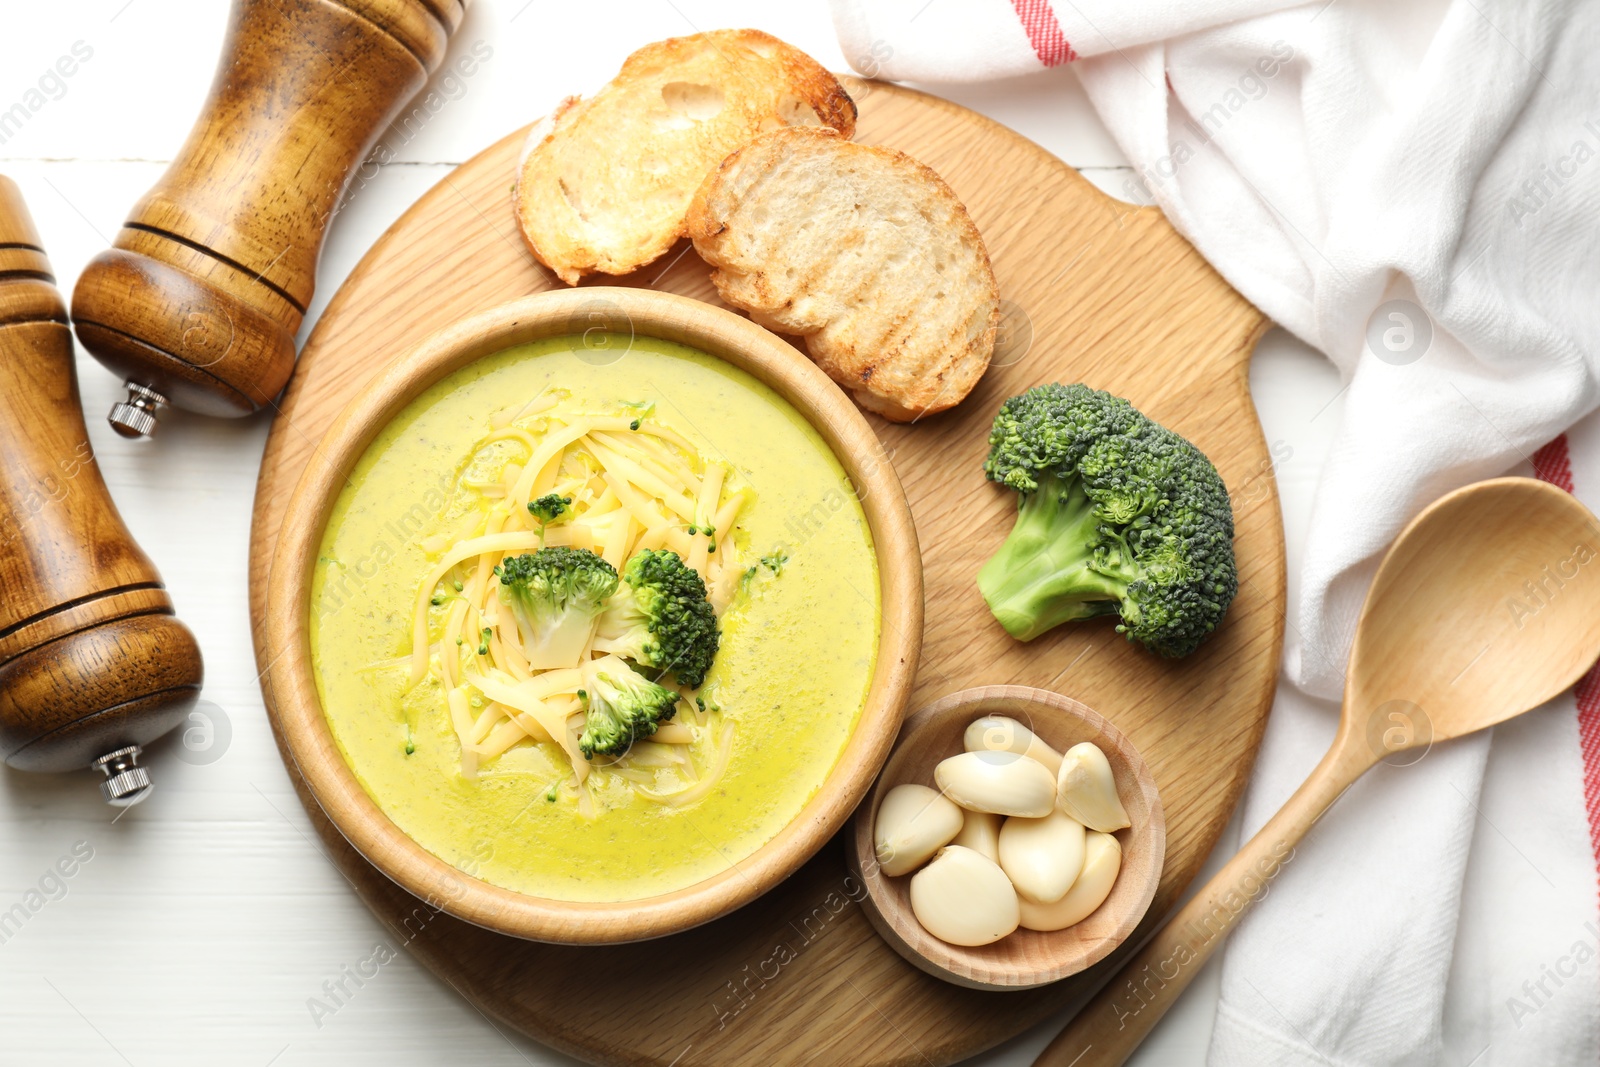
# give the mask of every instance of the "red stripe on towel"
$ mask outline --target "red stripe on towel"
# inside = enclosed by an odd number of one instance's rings
[[[1574,492],[1574,487],[1567,439],[1564,434],[1554,439],[1533,454],[1532,463],[1537,477],[1570,493]]]
[[[1584,764],[1584,782],[1586,809],[1588,815],[1591,844],[1600,863],[1600,669],[1593,668],[1582,678],[1575,689],[1581,750]]]
[[[1575,689],[1581,750],[1584,768],[1584,793],[1592,847],[1600,865],[1600,666],[1593,668],[1580,680]],[[1569,492],[1575,491],[1567,438],[1562,434],[1537,451],[1531,459],[1535,473],[1541,479]]]
[[[1069,44],[1053,11],[1046,0],[1010,0],[1039,59],[1047,69],[1079,58]]]

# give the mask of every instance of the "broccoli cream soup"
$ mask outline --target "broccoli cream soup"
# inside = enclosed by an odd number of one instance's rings
[[[584,336],[527,344],[476,362],[437,383],[404,409],[361,457],[331,513],[312,581],[311,654],[322,705],[336,742],[368,794],[401,829],[442,860],[506,889],[571,901],[624,901],[680,889],[738,864],[795,818],[838,761],[866,699],[878,645],[878,573],[868,526],[843,470],[815,429],[776,393],[743,371],[684,346],[643,338]]]

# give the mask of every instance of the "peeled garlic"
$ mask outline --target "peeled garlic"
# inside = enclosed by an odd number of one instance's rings
[[[994,862],[999,863],[998,839],[1003,818],[999,815],[983,812],[965,811],[962,828],[951,843],[960,846],[970,848]]]
[[[1105,901],[1113,886],[1120,868],[1122,853],[1120,843],[1110,833],[1090,832],[1085,843],[1085,858],[1082,872],[1070,889],[1059,901],[1046,904],[1035,903],[1024,898],[1019,899],[1020,926],[1038,931],[1057,931],[1076,924],[1089,916]]]
[[[963,827],[963,811],[952,802],[929,787],[915,784],[904,784],[891,789],[885,796],[879,808],[874,827],[874,848],[882,873],[889,876],[903,875],[919,867],[956,836]]]
[[[941,791],[956,803],[969,810],[1035,818],[1048,814],[1056,801],[1056,781],[1048,770],[1035,760],[1012,753],[983,750],[958,754],[941,761],[935,769],[935,780]]]
[[[1058,773],[1062,756],[1020,722],[1005,716],[991,715],[979,718],[970,723],[964,734],[964,747],[966,751],[1005,751],[1025,755],[1044,765],[1053,776]]]
[[[980,946],[999,940],[1017,929],[1020,914],[1017,893],[1000,867],[974,850],[959,846],[947,846],[924,868],[911,878],[910,901],[914,916],[930,934],[950,944],[962,946]]]
[[[998,842],[1000,866],[1012,882],[1020,896],[1039,903],[1052,903],[1061,899],[1079,877],[1085,862],[1085,827],[1057,809],[1037,819],[1008,818],[1000,830]]]
[[[1062,811],[1094,831],[1106,833],[1131,826],[1131,822],[1117,793],[1112,769],[1106,755],[1093,743],[1085,742],[1071,747],[1063,757],[1057,778],[1057,785]]]

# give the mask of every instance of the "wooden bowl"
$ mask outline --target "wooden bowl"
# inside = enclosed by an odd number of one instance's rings
[[[913,681],[923,629],[922,571],[918,543],[902,488],[873,431],[849,399],[793,346],[739,315],[691,299],[646,289],[587,287],[535,295],[477,314],[431,336],[390,364],[335,420],[298,483],[283,522],[268,585],[266,616],[270,646],[279,652],[266,675],[288,753],[329,819],[374,866],[415,896],[464,920],[516,937],[572,944],[619,943],[671,934],[713,920],[758,897],[799,868],[843,824],[862,798],[892,747]],[[328,514],[353,467],[379,432],[406,404],[439,379],[483,357],[541,338],[583,333],[598,327],[687,344],[741,368],[773,388],[811,422],[834,452],[856,489],[876,547],[883,618],[876,668],[857,726],[828,778],[791,823],[757,851],[713,877],[671,893],[613,903],[567,902],[514,892],[470,876],[426,851],[383,814],[358,781],[335,744],[319,701],[311,667],[308,623],[312,573]]]
[[[1103,959],[1127,938],[1145,915],[1157,887],[1165,858],[1166,826],[1157,788],[1148,766],[1124,734],[1103,717],[1076,700],[1048,691],[1022,686],[988,686],[957,692],[932,703],[908,719],[867,803],[858,810],[849,840],[850,861],[868,890],[863,901],[867,917],[885,941],[921,970],[956,984],[978,989],[1019,990],[1046,985],[1077,973]],[[1059,752],[1086,740],[1097,744],[1109,759],[1119,796],[1133,825],[1116,833],[1123,850],[1123,861],[1109,897],[1094,913],[1076,925],[1060,931],[1042,932],[1021,929],[993,944],[973,948],[951,945],[930,935],[913,916],[909,900],[910,876],[884,877],[875,862],[872,830],[882,798],[893,787],[911,782],[934,787],[934,770],[939,761],[963,751],[963,733],[973,720],[994,713],[1019,720]]]

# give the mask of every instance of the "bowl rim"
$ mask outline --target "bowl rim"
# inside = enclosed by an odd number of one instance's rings
[[[266,605],[268,647],[278,650],[266,673],[274,715],[289,755],[327,818],[374,867],[427,905],[472,923],[519,938],[569,944],[610,944],[664,936],[719,918],[765,893],[811,857],[851,816],[892,749],[914,681],[923,630],[923,587],[920,551],[908,504],[887,453],[860,411],[830,379],[793,346],[747,319],[699,300],[645,289],[594,286],[529,295],[474,314],[433,333],[400,355],[340,412],[316,447],[289,500],[272,560]],[[742,369],[778,392],[817,430],[844,469],[867,519],[879,570],[880,610],[878,656],[859,718],[836,763],[793,820],[754,852],[704,880],[664,894],[616,902],[571,902],[521,893],[491,884],[438,858],[403,832],[368,795],[332,737],[316,688],[309,648],[311,578],[330,510],[349,473],[381,430],[426,388],[474,361],[530,341],[597,329],[629,329],[630,334],[683,343]]]
[[[909,716],[871,793],[858,809],[848,836],[848,863],[865,888],[864,911],[876,931],[902,957],[926,973],[958,985],[976,989],[1019,991],[1054,983],[1093,967],[1120,947],[1146,917],[1165,866],[1166,838],[1165,815],[1154,776],[1142,754],[1112,721],[1080,701],[1053,691],[1020,684],[976,686],[940,697]],[[1106,753],[1115,771],[1119,763],[1127,765],[1133,780],[1118,790],[1126,805],[1133,798],[1149,812],[1144,825],[1117,832],[1119,837],[1137,830],[1142,838],[1141,866],[1124,863],[1110,893],[1115,896],[1129,874],[1139,878],[1137,890],[1111,932],[1078,953],[1025,968],[987,961],[984,950],[948,945],[922,930],[906,905],[885,908],[886,878],[877,866],[873,845],[873,822],[888,790],[910,780],[894,775],[910,741],[963,708],[975,719],[988,714],[1017,715],[1019,706],[1075,720],[1109,741]],[[1041,716],[1030,714],[1026,724],[1043,738],[1045,732],[1035,727]],[[1071,929],[1036,933],[1043,937],[1069,933]]]

